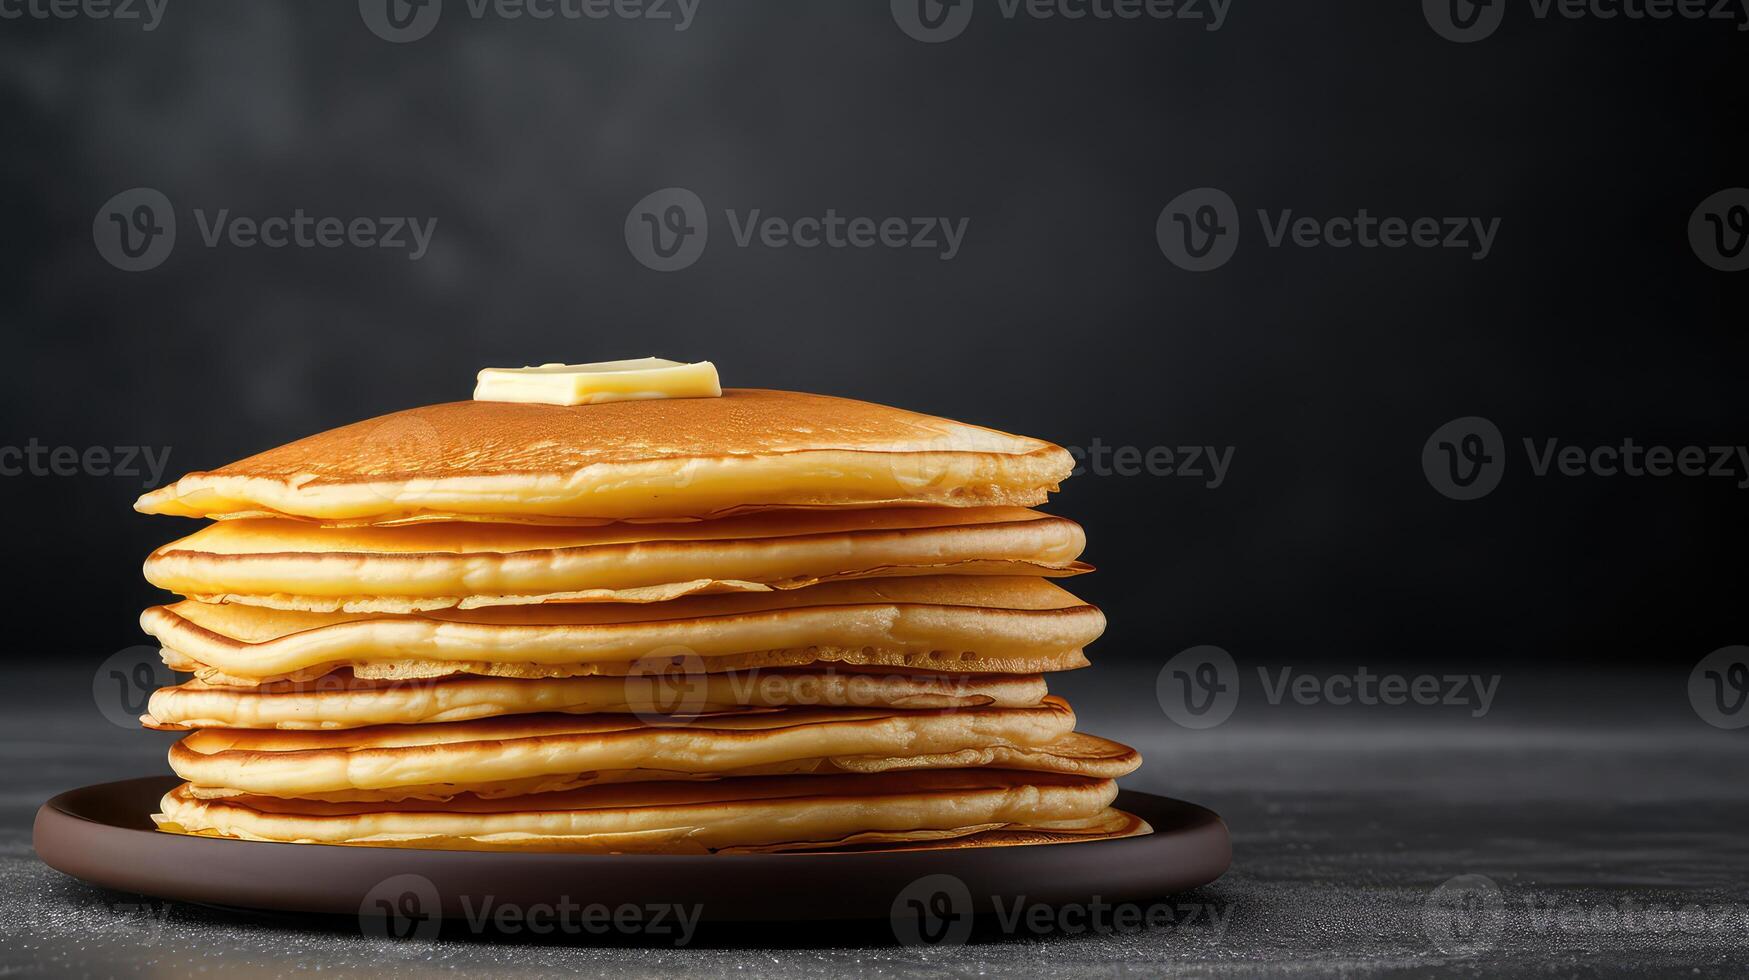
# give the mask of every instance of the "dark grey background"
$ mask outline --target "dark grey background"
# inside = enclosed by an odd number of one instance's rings
[[[1536,19],[1516,0],[1493,37],[1456,45],[1432,31],[1419,4],[1234,0],[1225,23],[1004,20],[982,0],[961,37],[930,46],[905,36],[882,0],[704,0],[689,31],[639,21],[475,21],[453,0],[428,38],[393,46],[370,33],[353,1],[171,0],[160,26],[0,19],[0,325],[9,355],[0,389],[0,446],[171,446],[170,475],[222,463],[325,427],[420,403],[466,398],[478,367],[658,354],[716,360],[726,382],[865,397],[1084,446],[1235,446],[1232,469],[1218,490],[1193,479],[1079,475],[1051,506],[1086,523],[1099,573],[1073,585],[1112,617],[1091,669],[1051,679],[1090,730],[1141,747],[1149,762],[1125,785],[1194,800],[1225,814],[1235,837],[1235,870],[1194,897],[1231,911],[1231,931],[1017,940],[950,951],[833,944],[821,949],[653,950],[457,941],[419,952],[335,928],[256,920],[105,892],[53,873],[33,857],[25,828],[43,798],[71,786],[162,771],[166,736],[136,731],[96,665],[137,642],[136,611],[160,599],[139,577],[138,559],[196,523],[132,514],[139,477],[0,476],[13,624],[0,700],[0,967],[29,973],[176,974],[218,966],[265,975],[318,966],[335,975],[659,973],[912,976],[937,971],[1124,976],[1148,974],[1741,976],[1742,916],[1698,934],[1549,931],[1526,904],[1743,903],[1742,738],[1686,695],[1690,669],[1708,650],[1744,642],[1744,494],[1728,480],[1531,477],[1518,440],[1716,445],[1746,442],[1744,274],[1713,272],[1690,250],[1685,226],[1702,198],[1749,182],[1747,34],[1719,22]],[[722,209],[776,213],[970,217],[962,253],[733,248]],[[1355,669],[1501,674],[1494,709],[1267,704],[1253,667],[1323,665],[1331,678]],[[201,248],[193,209],[251,215],[415,216],[439,220],[431,253]],[[1323,215],[1498,216],[1494,252],[1268,249],[1254,209]],[[1194,644],[1221,644],[1241,665],[1243,697],[1227,724],[1193,731],[1163,717],[1153,682],[1164,660]],[[1477,502],[1447,500],[1422,476],[1422,446],[1437,427],[1471,414],[1496,422],[1514,453],[1498,489]],[[711,242],[693,267],[662,275],[635,262],[621,235],[632,204],[671,185],[692,189],[710,209]],[[1166,202],[1202,185],[1230,193],[1246,221],[1232,262],[1200,276],[1168,263],[1153,233]],[[112,195],[154,187],[175,204],[180,241],[164,265],[130,275],[99,257],[92,220]],[[1497,882],[1508,904],[1491,949],[1454,960],[1430,944],[1422,917],[1440,883],[1476,873]]]
[[[1493,38],[1455,45],[1431,31],[1418,5],[1235,0],[1221,31],[1182,21],[1006,21],[984,0],[962,37],[926,46],[900,32],[885,3],[704,2],[687,32],[651,22],[474,20],[453,0],[429,38],[392,46],[367,31],[356,5],[173,0],[154,32],[115,22],[0,20],[0,315],[10,356],[0,394],[1,445],[173,446],[169,475],[218,464],[319,429],[411,405],[467,397],[479,366],[656,355],[716,360],[728,385],[798,388],[888,402],[1075,444],[1236,446],[1226,484],[1144,476],[1078,476],[1052,506],[1086,523],[1099,573],[1075,586],[1113,618],[1097,659],[1145,666],[1195,643],[1221,644],[1245,662],[1436,663],[1473,669],[1535,661],[1655,663],[1682,671],[1713,648],[1743,641],[1743,492],[1730,480],[1532,479],[1518,440],[1724,445],[1746,440],[1744,276],[1707,269],[1689,248],[1684,227],[1698,201],[1748,180],[1744,35],[1725,23],[1535,20],[1516,4]],[[1,478],[21,620],[17,655],[93,663],[139,639],[133,616],[156,597],[137,574],[146,550],[196,525],[130,513],[137,477]],[[951,263],[921,251],[733,248],[722,208],[794,216],[839,214],[969,216],[966,245]],[[1325,215],[1499,216],[1494,253],[1264,248],[1254,209]],[[438,218],[431,252],[201,248],[191,211]],[[1475,503],[1446,500],[1421,475],[1421,446],[1435,427],[1466,414],[1494,420],[1515,454],[1498,491]],[[634,262],[621,236],[627,210],[649,191],[689,187],[711,208],[712,243],[692,268],[661,275]],[[179,245],[162,267],[130,275],[106,265],[92,243],[92,217],[112,194],[141,185],[163,191],[178,209]],[[1153,235],[1166,201],[1204,184],[1232,194],[1247,222],[1232,263],[1200,276],[1168,264]]]

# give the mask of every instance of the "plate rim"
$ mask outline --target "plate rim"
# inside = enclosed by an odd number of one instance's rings
[[[598,886],[633,904],[654,896],[699,897],[707,921],[844,921],[886,917],[897,889],[925,875],[947,873],[961,880],[974,900],[1014,893],[1017,882],[1041,904],[1060,905],[1089,900],[1138,901],[1199,887],[1219,878],[1231,864],[1231,838],[1223,818],[1207,807],[1137,790],[1121,790],[1115,805],[1149,820],[1156,832],[1127,838],[985,848],[721,855],[641,854],[616,855],[421,849],[247,841],[169,834],[93,816],[92,803],[135,797],[154,799],[179,782],[174,776],[156,775],[82,786],[57,794],[38,808],[32,834],[37,855],[51,868],[92,885],[178,901],[276,912],[358,915],[372,888],[401,873],[434,881],[445,919],[464,915],[459,898],[496,892],[531,905],[543,894],[570,898],[559,888]],[[768,903],[748,901],[763,870],[778,874],[786,900]],[[267,873],[290,866],[305,873],[286,877]],[[212,861],[220,853],[244,860]]]

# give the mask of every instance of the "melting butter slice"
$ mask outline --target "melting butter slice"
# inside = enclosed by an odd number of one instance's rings
[[[482,369],[478,374],[473,399],[479,401],[540,403],[569,406],[617,401],[668,398],[720,397],[722,392],[716,367],[710,362],[685,363],[654,357],[580,364],[547,363],[536,367]]]

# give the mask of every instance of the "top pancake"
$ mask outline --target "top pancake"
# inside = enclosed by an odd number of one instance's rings
[[[525,520],[539,523],[695,519],[776,507],[974,506],[1039,504],[1074,467],[1070,453],[1050,443],[871,403],[802,393],[728,388],[720,398],[657,399],[574,406],[467,401],[411,409],[320,433],[210,471],[196,472],[139,498],[135,509],[147,513],[218,518],[277,516],[340,524],[381,523],[435,519]]]

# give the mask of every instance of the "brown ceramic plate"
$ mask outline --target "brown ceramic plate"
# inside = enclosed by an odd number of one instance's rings
[[[710,922],[840,921],[886,919],[902,912],[922,878],[953,893],[946,899],[978,909],[1023,897],[1028,904],[1053,906],[1143,902],[1210,883],[1227,870],[1231,855],[1228,829],[1216,814],[1199,806],[1146,793],[1123,791],[1114,805],[1149,821],[1153,834],[1105,840],[1024,846],[715,856],[536,854],[246,842],[158,833],[147,817],[177,779],[148,777],[89,786],[59,794],[39,808],[34,827],[35,850],[47,865],[93,885],[172,900],[242,909],[315,914],[411,915],[414,922],[477,915],[481,897],[523,908],[571,903],[648,907],[684,903]]]

